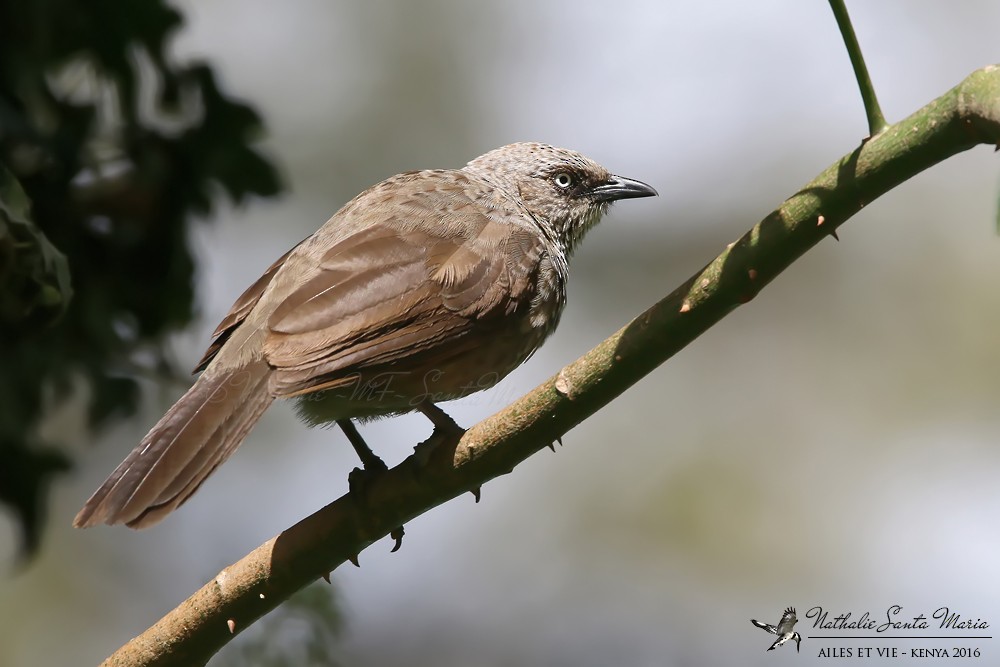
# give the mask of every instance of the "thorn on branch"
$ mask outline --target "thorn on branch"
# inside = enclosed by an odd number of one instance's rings
[[[332,584],[331,579],[331,572],[323,572],[325,573],[321,574],[321,578],[328,584]]]
[[[817,219],[817,227],[821,226],[826,222],[825,216],[819,215]],[[838,235],[836,229],[832,229],[830,234],[833,238],[839,242],[840,240]]]
[[[352,554],[348,556],[348,559],[355,567],[360,568],[359,558],[359,554]]]
[[[478,486],[471,489],[470,491],[474,496],[476,505],[480,502],[481,496],[481,487]]]

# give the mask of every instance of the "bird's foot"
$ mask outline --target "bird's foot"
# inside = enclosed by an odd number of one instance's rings
[[[363,512],[369,508],[370,490],[373,483],[389,470],[378,458],[379,465],[367,465],[363,468],[354,468],[348,476],[349,492],[359,511]],[[395,541],[391,550],[392,554],[400,549],[405,530],[402,525],[393,529],[388,535]],[[356,555],[350,559],[355,566],[359,566]]]
[[[374,481],[389,469],[386,465],[370,448],[350,420],[337,420],[338,424],[344,432],[361,461],[363,468],[354,468],[348,476],[349,488],[352,495],[361,505],[367,505],[368,490]]]
[[[362,462],[363,468],[354,468],[348,476],[349,490],[351,496],[361,512],[368,508],[370,488],[375,481],[388,471],[388,467],[370,448],[350,420],[338,420],[338,424],[348,438]],[[394,545],[391,552],[397,551],[401,546],[404,530],[402,526],[398,526],[389,533],[394,540]],[[359,566],[356,554],[351,560],[354,565]]]
[[[445,412],[429,401],[419,403],[417,409],[431,421],[434,427],[432,434],[428,439],[417,444],[414,448],[414,456],[417,464],[417,470],[421,469],[428,464],[433,453],[441,443],[460,439],[466,431],[460,426]]]
[[[356,467],[349,473],[348,477],[349,491],[352,496],[359,505],[366,508],[369,495],[369,491],[373,483],[385,473],[389,470],[386,465],[379,460],[380,466],[369,464],[362,468]]]

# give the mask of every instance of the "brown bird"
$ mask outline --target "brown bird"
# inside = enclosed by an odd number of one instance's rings
[[[338,422],[368,468],[385,466],[366,446],[351,421],[421,411],[439,428],[460,428],[434,403],[458,398],[494,385],[529,357],[555,328],[566,300],[568,257],[615,200],[657,195],[655,189],[641,182],[617,176],[577,152],[537,143],[516,143],[491,151],[458,170],[410,171],[390,178],[357,195],[317,231],[275,262],[237,301],[215,331],[214,340],[195,370],[204,372],[91,497],[73,521],[76,527],[123,523],[136,529],[153,525],[189,498],[212,472],[229,457],[275,398],[298,397],[300,414],[311,424]]]

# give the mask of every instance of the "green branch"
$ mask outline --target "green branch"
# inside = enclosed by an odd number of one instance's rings
[[[238,633],[300,589],[348,561],[356,561],[359,552],[414,517],[506,473],[607,404],[743,303],[750,300],[783,270],[874,199],[923,170],[978,144],[1000,144],[1000,65],[976,71],[961,84],[905,120],[886,129],[824,171],[689,280],[601,344],[506,409],[473,426],[458,442],[442,442],[425,458],[421,450],[371,483],[364,506],[346,495],[288,529],[225,570],[195,594],[109,658],[104,665],[201,665]]]
[[[830,5],[845,43],[857,80],[867,115],[870,136],[874,136],[889,127],[882,112],[859,45],[843,0],[830,0]]]

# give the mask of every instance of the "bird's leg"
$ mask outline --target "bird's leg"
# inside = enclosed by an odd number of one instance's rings
[[[466,430],[461,427],[446,413],[440,408],[428,400],[424,400],[417,404],[417,409],[429,419],[434,426],[435,434],[449,434],[461,436]]]
[[[348,439],[362,463],[363,467],[366,472],[375,473],[387,470],[387,466],[371,449],[367,444],[353,423],[350,419],[341,419],[336,422]]]

